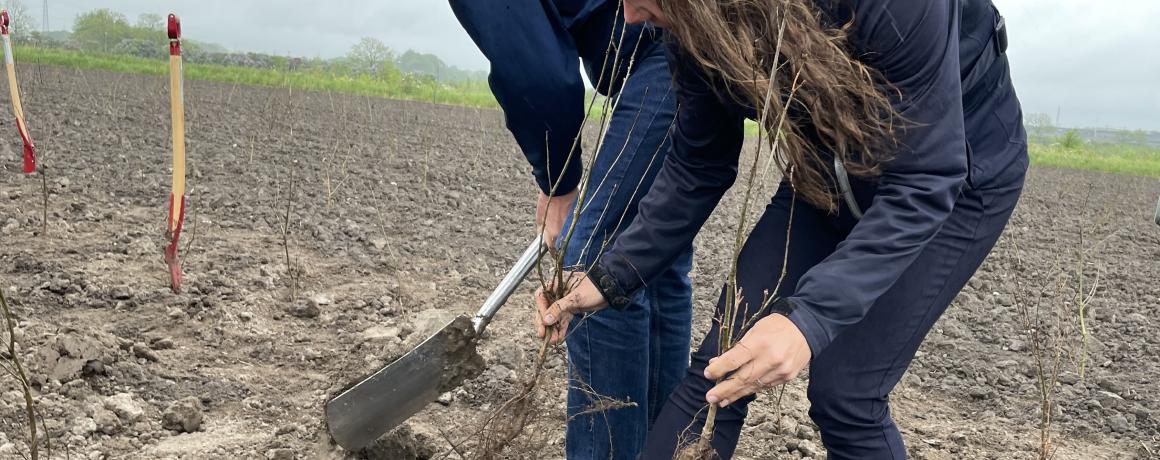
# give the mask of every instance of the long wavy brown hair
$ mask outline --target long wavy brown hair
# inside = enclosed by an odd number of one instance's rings
[[[896,143],[895,123],[900,118],[893,108],[880,74],[853,55],[848,40],[849,23],[841,27],[818,9],[813,0],[658,0],[658,5],[669,21],[669,33],[676,39],[683,53],[711,75],[725,83],[725,94],[717,93],[757,110],[758,120],[763,120],[770,146],[777,144],[775,162],[783,177],[789,177],[799,197],[811,204],[833,213],[837,208],[833,163],[821,152],[832,152],[852,176],[875,177]]]

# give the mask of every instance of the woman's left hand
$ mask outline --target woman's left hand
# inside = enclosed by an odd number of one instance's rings
[[[586,274],[582,272],[570,272],[566,274],[566,282],[570,287],[564,297],[551,304],[543,288],[536,291],[535,297],[539,314],[537,320],[537,336],[543,338],[545,333],[553,333],[549,343],[558,344],[564,340],[568,324],[573,315],[598,311],[609,306],[603,296]],[[554,289],[554,282],[549,284],[549,289]]]
[[[707,393],[706,400],[711,404],[716,404],[722,407],[761,390],[784,383],[795,378],[811,359],[811,351],[803,334],[788,318],[780,314],[772,314],[757,322],[735,346],[721,356],[711,359],[703,374],[710,380],[720,379],[732,373],[731,378],[721,381]]]

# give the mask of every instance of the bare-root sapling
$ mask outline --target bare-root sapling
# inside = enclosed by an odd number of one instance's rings
[[[5,348],[0,356],[0,370],[17,384],[19,392],[23,400],[25,422],[28,430],[27,434],[28,458],[35,460],[40,458],[42,439],[44,444],[44,453],[51,458],[51,443],[47,436],[42,437],[38,429],[38,424],[44,425],[43,417],[38,416],[37,406],[28,373],[20,356],[15,326],[15,318],[13,314],[2,289],[0,289],[0,312],[3,316],[6,338],[3,342]]]

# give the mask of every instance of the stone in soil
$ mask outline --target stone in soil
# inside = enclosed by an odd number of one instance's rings
[[[111,363],[112,359],[106,345],[96,340],[78,335],[75,331],[56,336],[53,344],[42,347],[37,356],[37,361],[34,367],[43,371],[46,378],[66,382],[81,376],[87,363],[93,360],[108,359]]]
[[[334,299],[332,295],[324,293],[318,293],[310,296],[309,302],[317,306],[324,306],[332,304]]]
[[[376,325],[366,329],[362,333],[363,339],[369,341],[378,341],[398,338],[400,334],[400,330],[398,327],[390,326],[380,326]]]
[[[104,375],[107,373],[103,362],[99,360],[89,360],[82,366],[81,373],[82,376],[86,376]]]
[[[94,419],[87,417],[83,417],[75,420],[71,429],[72,434],[84,437],[90,436],[99,429]]]
[[[799,439],[807,440],[815,437],[813,429],[809,426],[805,424],[800,424],[798,428],[797,434]]]
[[[1096,384],[1102,389],[1114,393],[1119,394],[1123,394],[1124,387],[1114,380],[1105,377],[1100,379]]]
[[[1126,417],[1122,415],[1114,415],[1108,419],[1108,427],[1113,431],[1117,433],[1127,433],[1131,431],[1131,427]]]
[[[97,431],[107,435],[113,435],[121,431],[121,423],[115,412],[99,407],[92,407],[91,416],[97,426]]]
[[[291,305],[288,310],[288,313],[294,317],[306,319],[317,318],[320,314],[320,310],[317,304],[313,302],[308,302],[298,301]]]
[[[987,399],[991,396],[992,390],[989,388],[982,386],[974,386],[967,392],[972,398],[980,400]]]
[[[165,410],[162,416],[162,427],[169,430],[177,432],[192,433],[198,431],[201,427],[203,419],[203,415],[200,401],[195,397],[187,397],[172,404]]]
[[[124,285],[119,285],[111,288],[110,293],[110,297],[115,300],[127,300],[131,299],[133,295],[131,290],[128,286]]]
[[[780,434],[783,434],[793,436],[797,433],[799,424],[797,420],[791,417],[786,416],[782,418],[780,422],[781,428]],[[774,426],[776,426],[778,422],[774,421]]]
[[[138,358],[144,359],[151,362],[160,362],[160,357],[153,350],[143,343],[137,342],[132,347],[133,354]]]
[[[104,403],[105,408],[113,412],[122,420],[128,423],[134,423],[142,418],[145,412],[139,403],[135,400],[133,395],[126,393],[119,393],[105,398]]]
[[[804,458],[815,458],[821,455],[819,448],[811,441],[807,440],[802,440],[798,443],[797,448],[798,452],[800,452]]]
[[[151,348],[158,350],[163,350],[174,349],[176,346],[173,340],[168,338],[160,338],[152,343]]]
[[[269,460],[294,460],[298,458],[293,449],[281,448],[279,449],[271,449],[267,451],[265,457]]]
[[[418,313],[413,323],[414,330],[414,334],[419,336],[419,340],[424,340],[439,330],[457,317],[457,313],[448,310],[436,309],[429,309]]]

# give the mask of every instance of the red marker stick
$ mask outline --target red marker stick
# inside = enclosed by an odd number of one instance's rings
[[[181,268],[178,258],[178,243],[184,219],[186,203],[185,188],[185,140],[182,69],[180,33],[180,22],[174,14],[169,14],[168,19],[168,32],[170,55],[171,117],[172,133],[172,187],[169,199],[169,207],[166,234],[171,241],[165,250],[165,259],[170,273],[171,287],[174,292],[180,292],[181,278]]]
[[[23,174],[31,174],[37,170],[35,148],[27,129],[22,108],[15,70],[14,61],[9,32],[10,19],[7,10],[0,10],[0,37],[2,37],[6,68],[17,127],[23,143]]]

